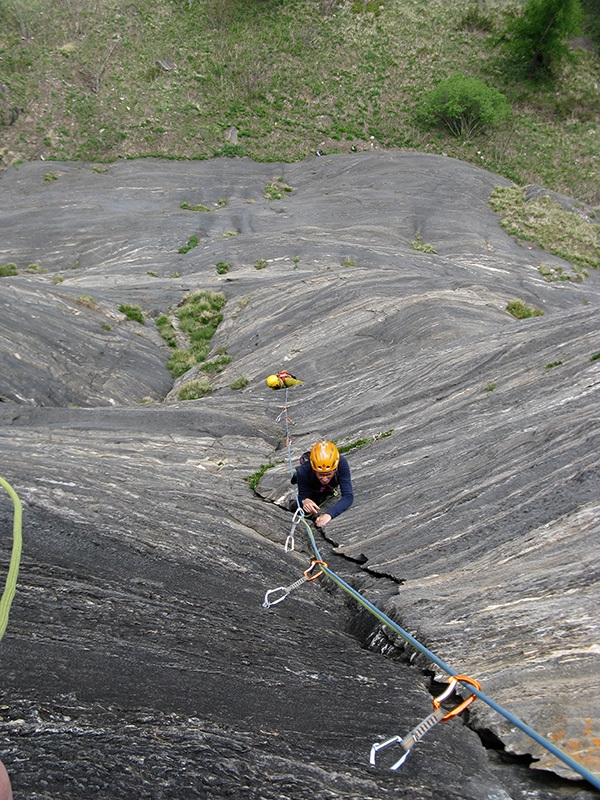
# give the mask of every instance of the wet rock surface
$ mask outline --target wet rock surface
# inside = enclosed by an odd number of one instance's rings
[[[43,181],[49,165],[35,163],[7,171],[0,182],[1,262],[16,262],[22,274],[0,280],[0,429],[3,475],[24,502],[24,552],[18,590],[0,652],[3,673],[2,752],[17,798],[92,797],[530,798],[591,797],[594,793],[542,750],[479,702],[462,719],[431,730],[397,773],[388,770],[395,752],[368,766],[371,743],[408,731],[429,713],[440,673],[387,635],[335,586],[319,578],[267,611],[261,605],[266,589],[291,585],[308,565],[309,548],[300,534],[295,554],[282,551],[292,516],[275,503],[290,486],[281,410],[283,395],[264,386],[265,375],[284,366],[306,382],[289,392],[294,458],[321,436],[349,445],[356,502],[318,541],[331,567],[457,670],[481,679],[485,692],[594,771],[598,730],[597,574],[598,399],[600,335],[598,275],[580,284],[545,282],[536,267],[561,260],[517,245],[504,234],[485,200],[503,179],[459,162],[410,152],[327,157],[292,165],[258,164],[239,159],[187,164],[149,160],[108,165],[52,164],[57,180]],[[213,394],[196,401],[178,402],[166,365],[169,353],[152,320],[198,289],[222,290],[228,300],[213,345],[234,357],[213,380]],[[545,316],[517,322],[504,308],[514,298],[544,310]],[[148,316],[143,326],[118,311],[122,303],[138,303]],[[1,505],[4,563],[9,559],[10,506]],[[266,200],[265,186],[275,181],[293,187],[281,200]],[[244,478],[272,463],[253,494]],[[184,255],[177,251],[193,235],[200,243]],[[249,380],[241,392],[229,387],[241,375]],[[180,204],[213,208],[209,213],[184,210]],[[232,266],[223,276],[214,267],[223,260]],[[49,272],[25,272],[32,263]]]

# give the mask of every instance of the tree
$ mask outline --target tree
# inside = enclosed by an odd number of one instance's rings
[[[568,39],[580,31],[583,18],[580,0],[527,0],[522,13],[509,19],[504,40],[505,48],[510,58],[522,67],[529,76],[551,74],[569,53]]]

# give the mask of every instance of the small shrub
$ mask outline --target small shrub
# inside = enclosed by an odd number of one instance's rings
[[[222,208],[227,206],[229,202],[226,198],[219,198],[217,202],[217,206],[218,208]]]
[[[108,331],[112,330],[111,325],[107,323],[102,323],[100,327],[104,330],[107,331]]]
[[[436,125],[447,129],[455,136],[468,140],[481,133],[487,128],[498,125],[509,118],[511,111],[510,106],[506,98],[501,92],[477,79],[463,76],[459,74],[446,79],[422,98],[417,113],[417,118],[420,123],[428,127]]]
[[[494,391],[496,387],[495,384],[491,383],[486,386],[486,391],[490,392]]]
[[[143,312],[139,305],[131,304],[126,304],[119,305],[119,311],[125,315],[129,319],[137,322],[141,324],[145,324],[145,320]]]
[[[505,309],[516,318],[519,319],[525,319],[544,315],[545,311],[534,308],[527,305],[522,301],[519,300],[509,301]]]
[[[57,178],[59,177],[56,173],[52,172],[49,172],[45,174],[44,179],[45,182],[52,182],[59,179]]]
[[[186,253],[197,246],[198,246],[199,242],[198,237],[192,234],[188,240],[187,244],[180,247],[177,253],[184,254]],[[176,276],[179,277],[179,275]]]
[[[177,278],[181,277],[181,274],[178,272],[174,272],[169,275],[170,278]]]
[[[346,258],[341,261],[341,266],[346,267],[352,267],[356,266],[356,262],[354,260]]]
[[[546,369],[548,369],[552,368],[556,366],[562,365],[563,362],[560,360],[559,360],[546,364]]]
[[[212,388],[209,382],[205,380],[193,380],[184,384],[178,393],[178,400],[194,400],[206,396],[212,392]]]
[[[159,277],[157,273],[153,271],[147,271],[147,275],[151,276],[152,277],[158,278]]]
[[[261,270],[267,267],[267,261],[264,259],[259,259],[255,264],[255,269],[260,270]]]
[[[96,308],[96,301],[92,296],[83,294],[79,296],[76,301],[79,305],[90,308]]]
[[[230,389],[235,390],[239,390],[244,388],[248,385],[249,381],[246,377],[241,376],[233,381],[230,385]]]
[[[590,361],[592,361],[592,362],[600,359],[600,352],[591,356]]]
[[[62,275],[58,274],[56,274],[53,278],[53,284],[58,284],[62,283],[64,279]]]
[[[5,277],[16,276],[18,273],[16,264],[12,263],[8,263],[0,266],[0,277]]]
[[[32,263],[27,266],[26,271],[28,272],[42,274],[47,274],[49,269],[42,267],[36,263]]]
[[[225,274],[231,269],[231,265],[230,263],[221,261],[216,264],[216,270],[218,274]]]

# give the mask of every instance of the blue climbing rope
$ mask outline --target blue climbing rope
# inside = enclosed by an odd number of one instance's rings
[[[294,488],[298,509],[294,517],[292,532],[286,542],[286,551],[293,548],[293,531],[300,520],[304,525],[315,557],[311,561],[311,565],[300,580],[288,587],[280,587],[267,593],[264,604],[265,609],[287,598],[291,591],[306,581],[315,564],[319,565],[320,571],[311,580],[322,574],[326,575],[344,591],[372,614],[384,625],[393,631],[450,676],[468,688],[470,692],[543,747],[596,788],[600,790],[600,779],[581,764],[485,694],[474,684],[473,680],[461,675],[401,627],[334,572],[323,560],[310,525],[304,517],[297,493]],[[286,442],[290,472],[293,476],[293,465],[291,453],[291,439],[289,435],[289,425],[291,421],[288,415],[288,391],[286,386],[285,405],[277,421],[285,414],[286,434]],[[271,592],[284,592],[274,601],[267,601]],[[399,766],[402,760],[394,766]],[[374,745],[375,750],[379,745]]]

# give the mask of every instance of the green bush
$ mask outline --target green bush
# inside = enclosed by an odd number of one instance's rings
[[[137,322],[141,324],[145,324],[145,320],[143,312],[139,305],[125,303],[119,306],[119,311],[125,315],[129,319]]]
[[[229,270],[231,268],[231,264],[227,262],[221,261],[216,264],[216,270],[218,274],[226,274]]]
[[[529,76],[551,74],[569,54],[569,38],[580,32],[583,18],[580,0],[527,0],[522,12],[509,18],[503,41],[504,48],[509,58]]]
[[[0,277],[4,277],[15,276],[17,275],[17,266],[13,263],[8,263],[0,266]]]
[[[466,141],[489,127],[498,125],[508,119],[511,113],[511,108],[506,98],[501,92],[477,79],[458,74],[445,80],[422,98],[417,113],[417,120],[428,128],[435,125],[449,129],[452,134]]]

